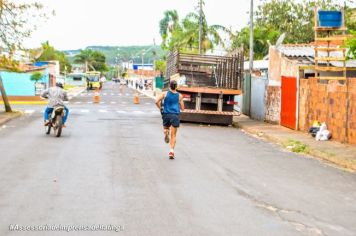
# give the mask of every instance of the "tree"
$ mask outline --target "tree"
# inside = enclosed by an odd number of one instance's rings
[[[63,72],[70,72],[71,70],[71,65],[69,61],[66,57],[64,53],[56,50],[53,46],[50,45],[48,41],[44,43],[42,43],[42,52],[41,56],[36,59],[36,61],[49,61],[54,60],[59,61],[60,65],[60,71]]]
[[[94,51],[90,49],[86,49],[84,50],[80,50],[79,54],[75,56],[74,62],[77,63],[81,63],[85,64],[86,68],[86,71],[92,70],[97,71],[102,71],[100,72],[108,71],[108,67],[106,64],[106,58],[104,54],[98,51]]]
[[[332,0],[318,0],[314,1],[306,0],[299,1],[291,0],[273,0],[269,1],[266,1],[261,5],[258,8],[256,12],[256,26],[277,30],[281,33],[286,33],[285,43],[308,43],[314,41],[314,10],[315,4],[320,9],[332,10],[339,9],[344,5],[340,5],[340,1]],[[349,12],[350,8],[346,8],[346,22],[349,29],[353,30],[353,22],[349,20],[350,16]]]
[[[155,63],[155,69],[159,71],[160,71],[161,77],[163,76],[166,70],[166,61],[162,60],[156,60]]]
[[[254,40],[254,51],[255,59],[260,59],[268,54],[269,41],[273,44],[275,43],[279,35],[286,32],[286,37],[283,43],[309,43],[314,41],[314,8],[316,4],[319,9],[326,9],[331,10],[340,9],[339,1],[333,0],[315,0],[317,1],[305,0],[296,1],[294,0],[264,0],[261,5],[259,5],[255,13]],[[234,34],[231,34],[232,46],[231,50],[232,50],[243,45],[245,50],[249,50],[249,28],[245,27],[240,31]],[[350,30],[354,29],[356,27],[356,23],[352,18],[352,9],[346,7],[346,14],[345,14],[347,26]]]
[[[280,32],[276,30],[272,29],[269,29],[256,26],[258,27],[254,27],[254,55],[255,59],[261,59],[267,55],[269,47],[269,43],[274,44],[278,38],[280,34]],[[248,58],[249,50],[249,43],[250,31],[249,27],[244,27],[246,28],[241,29],[241,31],[236,33],[237,34],[232,35],[232,45],[230,49],[230,51],[232,51],[243,46],[246,58],[247,56]]]
[[[36,85],[38,82],[39,81],[43,78],[43,74],[39,72],[35,72],[31,75],[30,80],[36,82],[34,83],[35,91],[36,93]]]
[[[94,59],[93,64],[92,64],[95,70],[98,71],[104,72],[109,70],[109,68],[107,64],[106,63],[106,58],[104,54],[98,51],[94,51],[93,53],[93,57]]]
[[[48,17],[44,10],[44,6],[38,2],[26,3],[21,2],[17,1],[5,0],[0,0],[0,46],[8,48],[14,47],[21,48],[23,40],[24,39],[30,36],[32,32],[36,29],[36,25],[30,22],[34,20],[44,19]]]
[[[13,1],[7,0],[0,0],[0,53],[4,48],[8,48],[10,52],[10,58],[2,61],[3,62],[10,62],[2,66],[6,68],[10,63],[10,68],[17,69],[13,67],[14,63],[12,62],[11,53],[13,51],[17,48],[21,48],[23,40],[31,35],[32,32],[37,26],[28,20],[38,19],[42,19],[47,17],[43,10],[43,5],[36,2],[30,3],[18,3]],[[5,106],[5,110],[8,112],[11,112],[11,108],[1,79],[0,77],[0,89]]]
[[[178,14],[176,10],[168,10],[164,12],[164,17],[160,20],[159,25],[160,34],[162,38],[162,47],[163,49],[167,49],[169,48],[168,44],[169,42],[169,38],[172,34],[174,32],[180,31],[181,27],[179,23],[179,18]]]
[[[347,55],[348,59],[356,59],[356,31],[352,31],[351,34],[352,32],[353,37],[347,40],[346,45],[347,48],[349,48]]]
[[[199,43],[199,31],[200,15],[194,12],[189,13],[184,17],[182,21],[179,21],[179,17],[176,10],[171,10],[165,12],[163,17],[160,22],[160,32],[162,39],[162,48],[170,51],[178,49],[183,51],[196,52],[198,51]],[[201,41],[202,51],[205,52],[208,50],[213,50],[216,45],[224,45],[220,35],[218,31],[230,32],[225,27],[218,25],[208,25],[204,12],[202,10],[202,34]]]

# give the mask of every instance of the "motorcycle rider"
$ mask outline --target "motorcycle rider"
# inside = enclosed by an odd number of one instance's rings
[[[67,93],[63,88],[63,84],[59,82],[57,82],[55,87],[52,87],[43,91],[41,95],[41,97],[46,98],[48,98],[48,104],[44,112],[44,124],[46,127],[49,123],[49,116],[53,111],[54,107],[59,106],[63,106],[65,110],[65,113],[63,117],[63,127],[65,127],[65,124],[67,120],[69,113],[69,109],[64,105],[64,101],[68,101],[68,98]]]

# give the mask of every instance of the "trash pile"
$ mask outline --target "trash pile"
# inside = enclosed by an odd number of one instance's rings
[[[332,136],[330,131],[327,128],[327,126],[325,122],[321,123],[317,121],[314,121],[312,127],[310,127],[309,132],[312,136],[313,137],[315,137],[316,141],[325,141],[330,140]]]

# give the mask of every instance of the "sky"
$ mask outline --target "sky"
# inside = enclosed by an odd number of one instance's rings
[[[55,11],[55,16],[51,16],[49,20],[40,23],[37,30],[33,33],[31,37],[25,41],[25,46],[30,47],[39,47],[42,42],[47,41],[57,49],[64,50],[84,48],[91,45],[112,46],[151,45],[155,39],[157,45],[161,42],[161,38],[159,34],[159,22],[163,17],[164,10],[176,9],[182,19],[188,13],[195,10],[198,4],[198,0],[102,0],[98,1],[90,0],[37,0],[45,5],[46,9]],[[209,24],[219,24],[237,31],[248,24],[250,0],[205,0],[204,10]]]

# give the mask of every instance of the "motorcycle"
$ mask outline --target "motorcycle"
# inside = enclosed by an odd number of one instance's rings
[[[53,128],[54,134],[56,137],[60,137],[62,132],[63,124],[63,118],[65,113],[64,106],[59,106],[55,107],[50,115],[48,124],[46,127],[46,134],[49,135],[51,131],[52,127]]]

